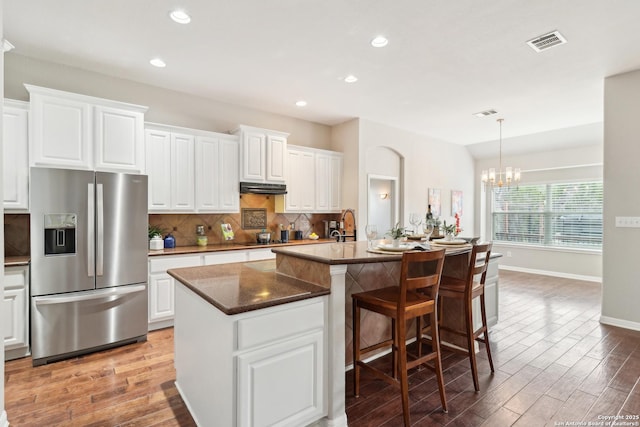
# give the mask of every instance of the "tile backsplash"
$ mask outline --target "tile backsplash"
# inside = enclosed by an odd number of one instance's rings
[[[221,224],[226,223],[230,224],[234,232],[234,241],[241,243],[251,243],[256,241],[256,233],[262,229],[242,229],[242,213],[230,213],[228,214],[149,214],[149,224],[158,226],[164,230],[164,236],[170,231],[176,240],[176,246],[187,246],[196,245],[196,226],[203,225],[209,244],[223,243]],[[273,240],[280,240],[280,224],[287,228],[291,225],[302,232],[305,239],[312,231],[321,236],[325,233],[323,220],[340,220],[340,214],[281,214],[275,212],[275,196],[269,195],[243,194],[240,199],[240,209],[266,209],[266,230],[271,232]],[[293,235],[288,238],[293,239]]]
[[[30,218],[29,214],[4,214],[4,242],[5,256],[26,256],[30,255]]]

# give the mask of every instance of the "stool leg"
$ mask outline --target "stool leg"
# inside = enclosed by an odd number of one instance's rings
[[[406,335],[406,321],[403,319],[399,319],[395,322],[397,330],[395,334],[395,338],[394,343],[397,347],[398,359],[398,368],[400,377],[399,379],[403,412],[403,415],[405,427],[410,427],[409,399],[408,396],[408,375],[407,370]]]
[[[482,321],[484,329],[484,342],[491,371],[491,372],[495,372],[491,354],[491,350],[490,345],[488,329],[486,317],[485,302],[484,294],[480,294],[481,313]]]
[[[475,391],[479,391],[479,385],[477,367],[477,363],[475,353],[475,344],[473,324],[472,314],[471,303],[470,297],[464,299],[465,311],[465,320],[466,324],[467,336],[467,344],[473,380]]]
[[[443,412],[447,413],[448,411],[444,381],[442,367],[440,345],[438,328],[432,326],[431,329],[432,341],[431,345],[433,351],[437,353],[435,360],[435,369],[441,401]],[[431,313],[430,318],[431,325],[437,325],[436,313],[435,310]]]
[[[353,338],[352,342],[353,352],[353,360],[354,382],[354,396],[358,397],[359,395],[360,367],[357,362],[360,360],[360,307],[359,307],[356,299],[352,299],[353,329]]]
[[[422,355],[422,316],[418,316],[417,318],[416,316],[416,336],[417,352],[417,356],[419,359]],[[422,365],[418,365],[418,369],[422,369]]]
[[[394,379],[398,379],[398,368],[397,370],[398,362],[398,348],[396,344],[396,321],[392,317],[391,322],[391,335],[392,343],[391,347],[392,353],[392,359],[391,363],[392,371],[392,375]]]

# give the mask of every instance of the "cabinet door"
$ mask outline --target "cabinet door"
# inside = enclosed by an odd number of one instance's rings
[[[50,96],[32,92],[30,96],[31,113],[30,164],[37,166],[48,166],[67,167],[79,169],[92,169],[91,136],[91,105],[81,101]]]
[[[195,144],[195,178],[196,200],[196,207],[198,211],[217,211],[220,207],[220,195],[221,189],[219,183],[219,170],[220,158],[219,154],[220,146],[220,142],[217,138],[205,137],[197,137]]]
[[[148,187],[149,211],[168,211],[171,207],[171,133],[164,131],[146,129],[145,133],[146,147],[146,172],[148,176]]]
[[[218,177],[219,179],[220,203],[219,207],[221,211],[234,212],[239,212],[239,173],[238,169],[239,159],[239,146],[237,141],[224,139],[220,141],[219,152],[219,161],[218,165],[219,173]]]
[[[29,281],[28,272],[28,266],[22,267],[9,267],[5,269],[4,280],[4,294],[2,312],[2,317],[4,344],[5,350],[13,350],[19,348],[28,348],[29,344],[29,326],[28,295],[29,291],[28,286]]]
[[[299,178],[303,154],[301,151],[290,149],[287,154],[286,175],[287,183],[287,193],[285,196],[285,205],[286,211],[300,211],[302,207],[301,183]]]
[[[171,191],[172,209],[182,211],[193,211],[195,208],[195,191],[194,184],[195,180],[194,155],[194,137],[191,135],[171,133]]]
[[[149,276],[149,323],[151,323],[173,319],[175,314],[174,307],[175,296],[174,295],[174,281],[172,277],[167,274],[154,274]]]
[[[274,182],[285,182],[285,161],[287,153],[287,138],[279,136],[269,135],[267,136],[266,169],[266,180]]]
[[[237,381],[237,417],[239,426],[268,425],[305,425],[323,415],[324,398],[323,387],[324,366],[323,349],[323,333],[319,331],[295,339],[248,352],[237,357],[238,376]]]
[[[242,147],[241,160],[242,180],[250,182],[263,182],[266,177],[265,167],[266,157],[266,135],[262,133],[244,131],[242,134]]]
[[[332,155],[330,159],[329,177],[330,181],[329,185],[330,189],[329,210],[335,212],[340,212],[342,207],[341,202],[342,174],[342,170],[343,160],[342,156],[336,155]]]
[[[316,210],[320,212],[327,212],[330,208],[330,178],[329,174],[330,168],[330,156],[326,154],[321,154],[316,154],[315,171],[315,194]]]
[[[3,113],[3,142],[2,146],[3,158],[3,200],[5,209],[20,209],[24,210],[28,209],[28,179],[29,175],[28,156],[28,113],[26,108],[18,108],[10,106],[5,102]]]
[[[303,152],[302,154],[300,168],[298,169],[300,182],[298,191],[300,192],[301,198],[301,210],[306,211],[313,211],[315,208],[315,193],[316,189],[315,176],[315,154],[310,152]]]
[[[94,110],[95,136],[94,140],[95,148],[94,164],[96,170],[130,172],[141,173],[144,169],[144,114],[140,112],[102,106],[95,106]]]

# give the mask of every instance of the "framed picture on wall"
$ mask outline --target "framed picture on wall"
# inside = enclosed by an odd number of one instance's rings
[[[439,217],[441,214],[441,190],[434,188],[429,188],[428,193],[428,203],[431,207],[431,211],[434,217]]]
[[[463,192],[459,190],[451,190],[451,216],[455,216],[457,213],[459,217],[462,217],[463,209]]]

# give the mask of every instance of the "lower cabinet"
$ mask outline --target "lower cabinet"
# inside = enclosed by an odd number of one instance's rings
[[[192,267],[202,265],[202,255],[176,255],[174,256],[149,257],[149,309],[148,316],[149,330],[153,330],[173,326],[173,322],[175,313],[175,288],[174,279],[165,272],[169,269],[174,268]]]
[[[327,413],[327,358],[326,335],[328,297],[324,296],[234,315],[226,315],[181,284],[176,285],[176,323],[174,333],[175,351],[176,385],[197,424],[211,426],[304,426],[323,418]]]
[[[29,339],[29,265],[21,266],[5,267],[4,278],[4,294],[2,312],[2,322],[4,333],[4,338],[5,360],[9,360],[26,356],[30,354]]]

